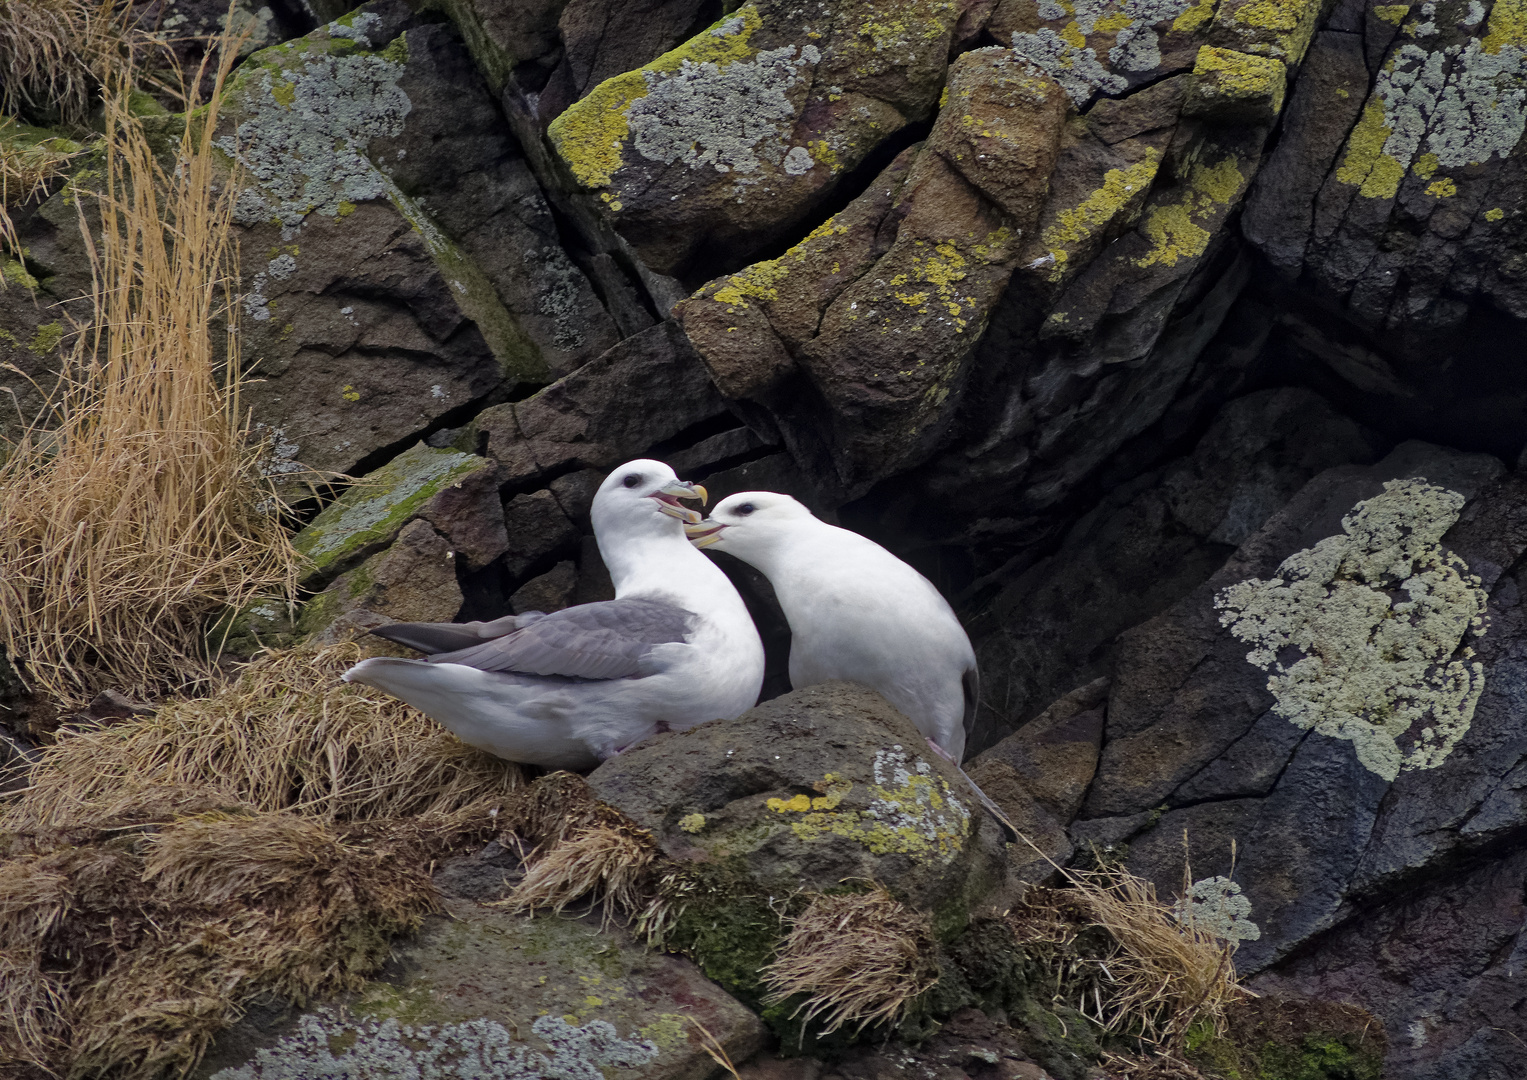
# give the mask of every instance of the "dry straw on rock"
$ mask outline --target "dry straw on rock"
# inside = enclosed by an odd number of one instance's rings
[[[135,1078],[185,1073],[254,993],[273,993],[301,1003],[316,996],[356,987],[387,958],[392,936],[415,929],[436,904],[427,869],[433,857],[465,838],[481,836],[489,819],[480,814],[439,815],[432,819],[339,826],[284,812],[262,814],[247,810],[185,818],[154,833],[128,833],[0,861],[0,1058],[54,1075]]]
[[[0,457],[0,639],[37,689],[76,704],[106,686],[145,696],[205,684],[211,672],[204,635],[209,616],[262,595],[292,595],[299,560],[280,521],[275,493],[261,473],[240,406],[237,336],[229,333],[226,350],[216,348],[211,330],[220,315],[233,320],[231,214],[236,189],[214,160],[212,141],[218,108],[216,96],[182,137],[169,166],[161,163],[128,106],[125,86],[108,97],[98,193],[85,195],[76,183],[82,230],[93,260],[95,323],[77,336],[77,347],[46,414]],[[232,51],[227,50],[215,85],[220,93]]]
[[[807,995],[794,1013],[809,1022],[822,1017],[825,1035],[847,1024],[857,1024],[857,1031],[879,1023],[893,1024],[903,1018],[914,1001],[937,981],[932,928],[927,916],[903,905],[878,885],[863,893],[816,897],[795,921],[774,960],[763,970],[763,983],[771,989],[765,1004],[779,1004],[799,995]]]
[[[539,779],[522,805],[516,831],[539,845],[527,858],[527,875],[503,903],[513,910],[528,913],[544,907],[560,914],[569,904],[584,898],[604,903],[606,920],[619,911],[634,913],[647,904],[653,889],[652,872],[659,854],[653,837],[617,811],[596,800],[584,781],[572,774],[556,773]]]
[[[301,649],[268,653],[246,666],[231,684],[209,697],[170,702],[150,716],[70,734],[45,750],[29,772],[29,790],[0,815],[0,829],[23,833],[62,828],[98,828],[160,820],[186,811],[191,798],[209,808],[221,801],[265,811],[290,809],[328,820],[357,821],[449,812],[499,802],[522,785],[521,768],[468,747],[423,714],[392,697],[360,684],[339,682],[340,674],[367,654],[360,644],[344,643],[317,650]]]
[[[184,1073],[252,995],[271,992],[299,1001],[355,986],[385,961],[392,936],[413,929],[436,902],[428,870],[433,859],[468,842],[480,842],[520,815],[523,784],[519,767],[467,748],[417,711],[337,675],[364,654],[357,644],[265,654],[217,694],[163,705],[156,714],[62,735],[29,770],[30,787],[11,799],[0,824],[11,848],[0,856],[0,1058],[71,1076],[144,1078]]]

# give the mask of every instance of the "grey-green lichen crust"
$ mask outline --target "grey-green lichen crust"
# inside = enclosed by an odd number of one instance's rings
[[[1193,0],[1075,0],[1069,3],[1040,0],[1037,11],[1043,20],[1072,19],[1060,32],[1045,26],[1031,32],[1014,31],[1011,44],[1014,52],[1055,79],[1079,108],[1098,90],[1111,95],[1123,92],[1129,83],[1115,71],[1150,72],[1162,63],[1158,32],[1162,24],[1181,16],[1192,4]],[[1107,65],[1083,39],[1106,21],[1107,28],[1117,30],[1117,36],[1107,54]]]
[[[412,104],[397,84],[404,71],[403,55],[356,51],[370,45],[364,31],[379,17],[364,12],[347,25],[342,21],[329,25],[327,43],[308,39],[255,55],[251,73],[235,88],[244,118],[233,134],[218,139],[218,146],[243,165],[256,183],[242,190],[235,210],[237,219],[246,226],[275,218],[284,228],[287,240],[309,212],[337,218],[349,206],[387,195],[390,182],[364,154],[371,139],[399,134]]]
[[[1261,929],[1250,918],[1252,904],[1243,894],[1239,885],[1224,876],[1215,876],[1194,882],[1186,894],[1173,908],[1174,915],[1181,924],[1212,935],[1223,941],[1234,942],[1260,939]]]
[[[309,561],[311,573],[323,575],[325,571],[336,569],[362,552],[389,541],[427,500],[448,485],[481,468],[491,466],[486,459],[452,450],[431,448],[421,442],[363,479],[332,503],[294,538],[294,546]]]
[[[1402,771],[1439,767],[1468,730],[1484,685],[1484,670],[1466,641],[1484,634],[1487,595],[1461,558],[1440,548],[1439,539],[1458,518],[1466,497],[1416,478],[1388,481],[1382,494],[1358,503],[1342,520],[1343,532],[1287,558],[1272,580],[1249,579],[1221,590],[1214,600],[1222,623],[1239,639],[1252,645],[1247,661],[1271,673],[1266,686],[1276,699],[1274,711],[1300,727],[1352,742],[1360,763],[1391,782]]]
[[[302,1016],[294,1033],[281,1039],[274,1047],[259,1049],[251,1062],[214,1073],[213,1080],[382,1080],[605,1080],[605,1068],[632,1069],[647,1065],[659,1055],[657,1045],[632,1033],[631,1039],[621,1039],[611,1023],[597,1019],[576,1027],[560,1017],[542,1016],[533,1023],[530,1030],[550,1048],[550,1055],[532,1049],[497,1022],[486,1019],[431,1025],[404,1025],[395,1020],[348,1020],[327,1008]]]

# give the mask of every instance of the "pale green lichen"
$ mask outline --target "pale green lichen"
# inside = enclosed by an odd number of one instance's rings
[[[366,477],[323,510],[316,519],[294,537],[293,544],[317,572],[331,569],[363,549],[388,541],[427,499],[469,474],[490,464],[483,458],[450,450],[431,448],[421,443]]]
[[[1338,181],[1359,187],[1359,194],[1371,198],[1394,198],[1407,169],[1426,161],[1428,168],[1459,168],[1509,156],[1527,127],[1527,2],[1512,0],[1494,5],[1486,37],[1431,50],[1409,41],[1400,46],[1383,67],[1337,171]],[[1424,180],[1431,174],[1417,169]]]
[[[550,1053],[533,1050],[502,1024],[486,1019],[434,1024],[402,1024],[397,1019],[352,1021],[327,1008],[302,1016],[293,1033],[280,1039],[273,1047],[258,1049],[249,1063],[216,1072],[211,1080],[306,1080],[315,1076],[336,1080],[375,1080],[380,1077],[428,1077],[437,1080],[605,1080],[607,1068],[626,1070],[648,1066],[659,1054],[657,1045],[635,1032],[622,1040],[612,1024],[598,1019],[578,1027],[559,1017],[541,1016],[531,1026],[531,1032],[545,1043]]]
[[[644,67],[606,80],[556,118],[547,129],[550,139],[580,185],[590,188],[607,187],[624,162],[623,150],[631,132],[628,113],[633,104],[646,97],[656,76],[682,71],[686,65],[709,65],[719,72],[738,62],[748,60],[758,52],[748,44],[763,22],[754,4],[745,4],[734,13]]]
[[[1484,671],[1464,639],[1484,634],[1485,592],[1462,560],[1438,546],[1442,536],[1457,519],[1466,500],[1462,495],[1414,478],[1387,482],[1383,493],[1357,504],[1342,520],[1343,532],[1287,558],[1272,580],[1251,579],[1222,589],[1215,598],[1221,621],[1237,638],[1254,646],[1247,661],[1271,673],[1266,686],[1276,700],[1274,711],[1300,727],[1353,742],[1360,763],[1390,781],[1403,770],[1436,768],[1468,730],[1484,685]]]
[[[922,760],[914,760],[899,744],[876,753],[868,808],[861,811],[840,809],[841,803],[854,787],[852,782],[828,772],[814,787],[823,794],[814,798],[800,793],[789,799],[771,798],[765,804],[770,811],[790,817],[789,825],[796,838],[810,843],[832,835],[852,839],[876,855],[902,854],[948,864],[963,848],[970,831],[970,810],[951,794],[948,784]]]
[[[242,190],[235,208],[235,217],[246,226],[274,218],[283,225],[287,239],[310,212],[337,218],[344,203],[359,203],[388,195],[388,180],[364,154],[372,138],[397,135],[412,105],[397,83],[405,67],[387,56],[353,51],[354,41],[341,39],[348,52],[325,51],[321,42],[310,42],[306,50],[288,57],[288,46],[257,53],[249,62],[250,70],[234,87],[235,108],[246,116],[231,135],[220,138],[217,145],[244,166],[255,182]]]
[[[1071,17],[1059,30],[1044,26],[1032,32],[1015,31],[1012,37],[1013,51],[1054,78],[1078,107],[1099,90],[1109,94],[1122,93],[1129,81],[1115,72],[1152,72],[1162,64],[1159,32],[1184,29],[1179,24],[1190,15],[1194,0],[1073,0],[1063,3],[1052,0],[1040,0],[1037,11],[1043,20],[1057,21]],[[1106,67],[1087,37],[1094,34],[1111,35]],[[1188,20],[1192,27],[1207,19],[1207,13],[1201,18]],[[1213,0],[1207,0],[1210,13],[1213,9]]]
[[[678,827],[686,833],[697,834],[704,830],[706,823],[705,814],[696,812],[686,815],[679,820]]]
[[[1185,926],[1208,933],[1224,941],[1233,943],[1261,938],[1260,928],[1250,918],[1252,904],[1242,893],[1240,886],[1226,877],[1217,876],[1193,882],[1186,895],[1174,905],[1173,912],[1176,919]]]
[[[27,345],[28,350],[37,355],[44,355],[55,350],[63,339],[65,332],[64,328],[60,322],[54,321],[40,325]]]
[[[1153,246],[1146,255],[1136,260],[1136,265],[1143,268],[1158,265],[1174,266],[1184,259],[1198,258],[1206,249],[1213,234],[1203,226],[1232,203],[1244,186],[1245,180],[1235,159],[1227,157],[1212,165],[1194,164],[1183,197],[1176,201],[1152,208],[1146,218],[1141,230]]]

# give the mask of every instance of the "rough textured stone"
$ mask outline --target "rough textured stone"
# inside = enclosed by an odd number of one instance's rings
[[[646,265],[663,274],[682,273],[702,246],[734,264],[795,226],[886,138],[932,113],[942,83],[958,7],[944,0],[916,0],[887,11],[866,0],[850,0],[809,10],[773,0],[752,0],[671,52],[601,84],[552,122],[547,132],[576,183],[589,192]]]
[[[1012,272],[1017,242],[1035,223],[1053,167],[1067,105],[1060,87],[1002,49],[982,49],[960,57],[950,71],[949,96],[923,149],[902,154],[845,212],[830,219],[784,256],[710,283],[676,310],[723,391],[735,397],[761,397],[798,366],[821,399],[822,407],[813,411],[826,426],[838,482],[852,494],[884,475],[918,462],[944,432],[985,320]],[[778,395],[792,413],[794,441],[821,440],[790,395]]]
[[[568,297],[552,297],[557,276],[541,266],[549,224],[547,212],[502,139],[451,139],[446,115],[460,104],[465,117],[492,115],[483,90],[462,67],[461,52],[437,28],[416,26],[406,6],[381,0],[287,45],[257,53],[238,71],[224,110],[229,131],[218,143],[245,166],[253,180],[236,206],[244,287],[244,355],[262,377],[245,395],[274,444],[273,472],[306,467],[347,472],[367,456],[413,435],[505,384],[546,382],[551,370],[539,344],[500,295],[501,288],[565,368],[609,342],[614,330],[561,327],[541,307],[575,307],[592,296],[569,263]],[[419,203],[438,198],[446,222],[474,235],[473,249],[490,247],[495,260],[486,270]],[[564,331],[563,346],[583,335],[585,353],[556,344]],[[409,40],[419,43],[419,59],[411,59]]]
[[[1242,545],[1224,568],[1167,613],[1125,634],[1116,662],[1101,760],[1078,827],[1117,820],[1116,839],[1131,841],[1130,864],[1167,887],[1182,879],[1183,829],[1189,833],[1195,875],[1229,874],[1232,838],[1240,849],[1235,871],[1260,935],[1242,943],[1237,967],[1250,973],[1268,967],[1349,917],[1355,904],[1479,850],[1521,824],[1521,805],[1497,801],[1523,751],[1519,723],[1515,586],[1506,571],[1525,551],[1523,487],[1489,458],[1407,443],[1376,466],[1325,471]]]
[[[651,831],[666,855],[682,863],[712,864],[733,870],[757,889],[782,896],[798,889],[830,890],[847,877],[880,881],[903,901],[934,912],[947,930],[962,927],[973,906],[1000,882],[1001,840],[996,822],[983,812],[960,774],[930,750],[910,722],[871,691],[854,684],[832,683],[800,690],[764,704],[732,721],[716,721],[682,733],[660,735],[599,766],[587,779],[596,795]]]
[[[1021,834],[1033,844],[1015,844],[1009,851],[1017,875],[1027,880],[1045,880],[1071,857],[1074,849],[1067,836],[1066,826],[1077,814],[1096,770],[1102,737],[1108,681],[1102,677],[1066,695],[1014,733],[973,759],[965,771],[1001,808]]]
[[[543,490],[528,494],[517,495],[504,506],[504,517],[509,539],[505,565],[511,575],[518,577],[553,553],[576,544],[580,535],[578,528],[566,517],[550,490]]]
[[[511,1080],[552,1075],[597,1077],[614,1068],[623,1076],[668,1080],[705,1080],[715,1067],[692,1020],[704,1026],[733,1058],[744,1061],[764,1043],[762,1022],[680,957],[650,952],[617,927],[600,927],[597,917],[522,917],[453,897],[413,940],[398,945],[393,962],[382,975],[337,1003],[302,1012],[272,1008],[258,1010],[221,1037],[195,1074],[202,1080],[272,1080],[344,1070],[361,1077],[404,1068],[456,1080]]]
[[[546,474],[571,471],[570,467],[592,468],[604,472],[691,427],[724,412],[724,406],[676,323],[666,322],[625,340],[599,358],[524,401],[488,408],[477,417],[473,426],[477,438],[486,438],[486,452],[501,464],[506,483],[518,485]]]
[[[489,506],[496,506],[492,462],[469,454],[427,447],[421,443],[355,484],[334,501],[294,538],[294,545],[307,562],[304,583],[320,582],[388,544],[416,516],[424,517],[455,538],[458,533],[471,561],[485,562],[502,553],[507,545],[502,515],[494,522]]]
[[[415,519],[403,528],[391,546],[340,576],[304,606],[296,625],[297,633],[324,643],[345,640],[389,622],[448,622],[455,619],[464,599],[457,580],[455,556],[448,541],[423,520]]]
[[[977,752],[1022,723],[1078,680],[1104,674],[1110,667],[1114,640],[1122,632],[1169,607],[1209,577],[1241,543],[1319,471],[1344,463],[1368,464],[1380,455],[1378,437],[1335,413],[1322,399],[1305,390],[1260,391],[1226,405],[1191,453],[1116,488],[1072,526],[1057,550],[1013,577],[969,622],[978,640],[984,697],[970,745]]]

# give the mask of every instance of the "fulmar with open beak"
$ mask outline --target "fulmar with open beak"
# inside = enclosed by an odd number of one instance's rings
[[[855,681],[874,689],[911,720],[939,753],[960,764],[979,693],[977,662],[971,643],[949,603],[923,575],[870,539],[820,520],[788,494],[755,491],[735,494],[718,503],[706,521],[685,526],[696,547],[713,547],[751,564],[769,578],[792,632],[788,674],[795,689],[833,680]]]
[[[380,688],[428,714],[467,743],[503,758],[555,768],[588,768],[661,730],[682,730],[713,719],[734,718],[756,703],[764,676],[764,651],[746,606],[724,573],[687,542],[683,526],[701,518],[679,500],[706,498],[704,487],[680,481],[670,466],[655,460],[636,460],[617,468],[604,480],[593,501],[592,519],[598,547],[613,580],[616,598],[547,614],[529,613],[484,623],[389,625],[372,633],[430,654],[422,660],[370,658],[354,666],[342,678]]]

